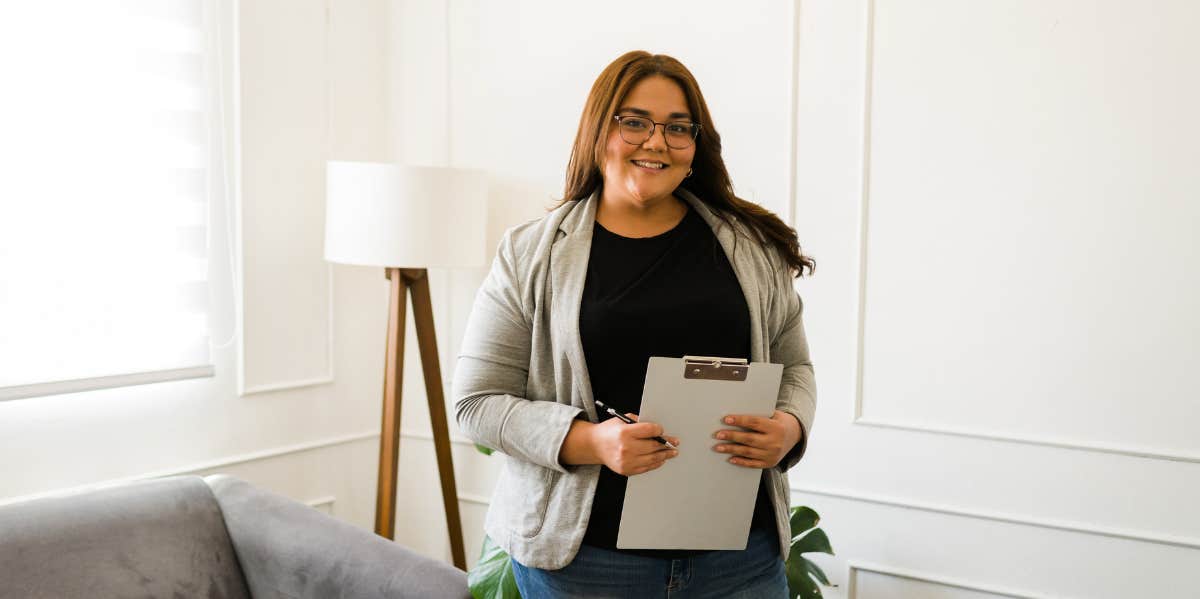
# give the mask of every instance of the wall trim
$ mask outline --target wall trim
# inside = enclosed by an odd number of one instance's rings
[[[1021,435],[1001,432],[991,432],[951,427],[937,426],[874,419],[857,416],[852,424],[867,426],[978,439],[1079,451],[1110,454],[1138,458],[1190,463],[1200,463],[1200,455],[1174,452],[1158,448],[1111,445],[1071,440],[1062,437],[1056,438]]]
[[[805,487],[792,485],[790,498],[792,505],[804,504],[796,501],[797,494],[817,495],[847,500],[970,518],[1106,537],[1121,540],[1150,543],[1192,549],[1200,549],[1200,539],[1110,527],[1089,525],[1068,520],[1022,516],[991,510],[969,509],[954,505],[923,502],[893,496],[870,494],[824,487]]]
[[[230,466],[351,443],[374,439],[380,434],[377,430],[357,433],[333,436],[306,442],[292,444],[229,456],[178,467],[145,472],[129,476],[107,479],[90,483],[8,498],[0,499],[0,506],[40,498],[72,494],[137,481],[174,476],[189,475]]]
[[[335,381],[334,364],[334,342],[335,334],[334,323],[335,319],[334,288],[335,282],[332,263],[327,263],[326,279],[328,292],[327,303],[327,342],[326,347],[328,368],[326,373],[310,378],[273,382],[247,387],[245,379],[246,372],[243,319],[244,315],[244,280],[239,288],[237,312],[238,340],[238,366],[237,381],[239,397],[257,394],[329,384]],[[239,241],[237,262],[241,265],[243,258]],[[240,192],[239,192],[238,210],[240,215]],[[239,236],[242,234],[239,223]]]
[[[801,15],[801,0],[792,0],[792,32],[790,98],[790,123],[789,170],[786,195],[788,202],[787,211],[784,222],[794,228],[796,224],[798,193],[798,181],[796,165],[799,146],[799,134],[798,130],[799,118],[799,82]]]
[[[458,495],[460,502],[489,506],[490,504],[490,498],[485,496],[474,494],[460,492]]]
[[[188,475],[215,469],[347,444],[377,439],[380,433],[376,430],[328,437],[315,440],[233,455],[179,467],[164,469],[46,491],[0,499],[0,506],[48,497],[74,494],[87,491],[130,482],[173,476]],[[432,433],[409,431],[401,431],[402,438],[432,441]],[[459,493],[460,500],[487,505],[490,501],[481,496]],[[464,437],[451,435],[451,444],[474,448],[474,442]]]
[[[988,584],[974,583],[955,578],[925,573],[914,570],[892,566],[886,566],[858,560],[847,560],[847,571],[845,579],[847,583],[847,599],[856,599],[858,588],[857,576],[858,572],[869,572],[960,589],[1014,597],[1021,599],[1050,599],[1050,596]]]
[[[857,306],[855,340],[854,400],[851,422],[856,423],[862,415],[866,301],[869,209],[870,181],[871,128],[874,40],[874,0],[866,0],[866,24],[864,58],[864,86],[861,121],[862,131],[860,165],[860,190],[858,208],[858,229],[857,233],[858,259],[857,287],[855,300]]]
[[[853,410],[851,424],[984,440],[1024,444],[1042,447],[1116,455],[1138,458],[1193,463],[1200,463],[1200,453],[1159,448],[1138,447],[1126,444],[1108,444],[1099,442],[1041,435],[1025,435],[975,429],[935,426],[868,418],[863,415],[863,394],[865,362],[865,326],[867,279],[868,230],[870,198],[871,148],[875,27],[875,7],[877,0],[867,0],[865,11],[865,43],[863,60],[864,92],[862,107],[862,149],[860,169],[860,194],[859,199],[857,311]]]
[[[310,499],[303,502],[310,507],[322,511],[327,511],[323,508],[327,508],[328,514],[333,515],[334,513],[334,505],[336,501],[336,497],[332,495],[327,495]]]
[[[419,439],[432,442],[433,438],[432,433],[428,432],[406,431],[401,431],[401,438]],[[450,438],[451,445],[459,445],[468,446],[474,449],[475,443],[468,438],[452,434]]]
[[[245,342],[244,331],[245,302],[244,235],[242,212],[243,205],[242,182],[242,150],[240,64],[240,39],[239,2],[235,1],[232,38],[233,42],[233,96],[231,100],[233,111],[234,178],[232,210],[236,223],[236,239],[234,243],[235,260],[239,271],[235,274],[236,288],[235,323],[237,339],[237,392],[239,397],[256,394],[328,384],[334,381],[334,323],[335,317],[333,264],[326,261],[327,305],[327,340],[326,347],[328,367],[326,373],[302,379],[264,383],[247,387],[246,382]],[[325,127],[325,147],[330,139],[329,50],[330,0],[322,0],[322,7],[324,18],[324,47]]]

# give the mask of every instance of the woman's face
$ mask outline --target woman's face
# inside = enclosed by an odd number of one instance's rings
[[[605,199],[632,203],[638,208],[645,208],[667,199],[688,174],[695,152],[695,142],[684,149],[672,149],[665,143],[663,125],[654,125],[653,135],[640,145],[629,144],[621,136],[619,125],[613,122],[607,141],[603,174]],[[618,108],[617,115],[644,116],[658,123],[667,123],[693,120],[682,88],[671,79],[660,76],[650,76],[640,81],[632,88]]]

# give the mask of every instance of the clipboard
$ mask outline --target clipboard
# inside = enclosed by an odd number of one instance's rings
[[[667,434],[680,438],[680,453],[658,469],[628,478],[616,548],[636,549],[741,550],[746,547],[762,470],[728,464],[729,454],[714,452],[711,447],[721,442],[713,436],[720,428],[731,428],[721,420],[727,414],[773,415],[782,375],[783,365],[719,357],[687,356],[680,358],[650,357],[638,420],[660,423]]]

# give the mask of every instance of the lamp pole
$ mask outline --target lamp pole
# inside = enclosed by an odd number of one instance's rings
[[[388,322],[375,529],[376,533],[389,539],[394,539],[403,373],[405,325],[408,295],[412,295],[414,322],[425,383],[429,412],[454,566],[466,571],[462,530],[450,443],[428,280],[427,269],[387,268],[385,273],[390,283],[389,315]]]

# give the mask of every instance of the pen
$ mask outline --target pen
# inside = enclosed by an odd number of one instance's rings
[[[615,417],[628,424],[633,424],[636,422],[623,414],[619,413],[599,400],[595,400],[595,404],[612,416]],[[660,436],[651,437],[652,439],[661,443],[672,449],[677,449],[676,446],[669,442],[664,438]]]

